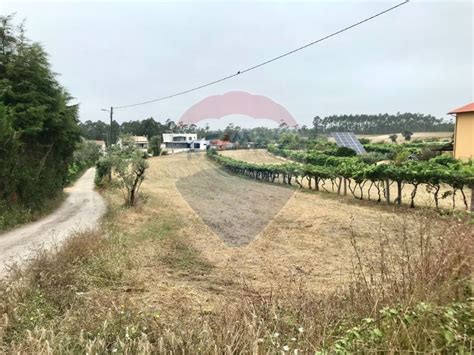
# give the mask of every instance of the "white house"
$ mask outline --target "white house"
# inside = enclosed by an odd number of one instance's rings
[[[190,145],[190,149],[195,150],[205,150],[207,149],[209,145],[209,141],[202,139],[200,140],[195,140],[191,141]]]
[[[132,141],[138,149],[145,153],[147,153],[148,152],[149,144],[148,140],[146,136],[130,136],[129,139],[132,140]],[[119,138],[117,142],[117,145],[121,147],[122,145],[122,138]]]
[[[161,148],[169,150],[172,153],[191,150],[206,150],[210,142],[202,139],[198,141],[197,134],[193,133],[167,133],[162,135],[162,139],[163,137]]]

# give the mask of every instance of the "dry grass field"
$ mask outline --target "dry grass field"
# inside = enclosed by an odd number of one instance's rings
[[[365,250],[378,246],[378,237],[385,230],[400,231],[403,219],[415,224],[425,219],[422,213],[407,210],[397,211],[385,206],[339,198],[333,194],[308,192],[289,187],[271,185],[228,174],[206,158],[204,154],[167,156],[151,159],[149,176],[143,186],[143,191],[148,197],[148,201],[134,223],[153,216],[172,215],[172,221],[180,227],[179,234],[213,266],[206,278],[202,279],[195,285],[190,302],[214,297],[216,287],[226,294],[238,292],[240,280],[244,279],[267,291],[294,275],[302,275],[310,288],[316,290],[333,289],[346,281],[351,269],[351,261],[355,255],[350,239],[352,230],[359,237],[359,241]],[[240,158],[247,154],[254,160],[278,160],[261,151],[231,151],[233,155]],[[154,275],[142,275],[147,288],[156,288]],[[233,284],[223,289],[216,285]],[[183,297],[187,292],[179,292]],[[128,225],[131,221],[123,221]]]
[[[440,332],[445,325],[436,315],[447,302],[453,302],[464,290],[464,275],[469,272],[472,243],[472,227],[450,217],[443,218],[429,211],[398,208],[279,185],[272,185],[228,174],[202,154],[178,154],[148,159],[150,166],[142,188],[140,204],[133,208],[124,208],[122,197],[117,189],[104,192],[110,206],[102,230],[74,237],[55,253],[40,253],[29,266],[12,274],[11,280],[0,284],[0,353],[226,353],[311,353],[326,348],[334,350],[337,339],[349,336],[347,329],[371,317],[378,318],[383,306],[397,307],[403,301],[407,312],[425,312],[418,322],[400,325],[397,317],[384,326],[384,341],[373,344],[371,328],[364,332],[364,346],[346,342],[343,349],[410,349],[421,350],[446,345]],[[468,332],[457,319],[464,316],[464,307],[454,315],[457,323],[452,329],[460,334]],[[250,159],[269,160],[265,152],[255,152]],[[421,300],[435,308],[416,309]],[[455,344],[469,344],[462,337]],[[243,152],[231,152],[241,158]]]
[[[418,139],[421,140],[429,139],[442,140],[446,140],[451,141],[453,136],[453,132],[415,132],[412,136],[412,140]],[[392,134],[386,134],[382,135],[357,135],[358,138],[366,138],[370,139],[373,143],[384,142],[391,142],[389,136]],[[406,142],[401,135],[402,134],[398,134],[398,142],[401,143]]]

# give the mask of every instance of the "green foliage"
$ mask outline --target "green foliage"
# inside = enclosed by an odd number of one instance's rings
[[[278,145],[279,143],[280,148],[290,149],[294,150],[295,149],[300,149],[301,147],[300,137],[298,134],[291,132],[283,132],[280,136],[278,140]]]
[[[221,164],[230,171],[249,176],[256,179],[272,182],[281,177],[285,183],[291,185],[293,180],[302,188],[301,180],[306,179],[310,182],[314,180],[315,188],[319,189],[321,183],[323,189],[325,180],[329,180],[340,187],[342,177],[352,181],[360,188],[360,195],[356,195],[355,188],[348,187],[355,198],[363,199],[363,186],[368,182],[378,187],[378,201],[381,201],[381,192],[387,180],[396,182],[398,187],[398,203],[401,203],[402,189],[404,185],[413,185],[411,196],[410,206],[414,208],[414,201],[419,184],[426,184],[429,188],[427,192],[432,193],[437,207],[439,198],[445,198],[449,196],[438,196],[441,184],[451,187],[450,195],[459,190],[463,194],[465,206],[468,210],[468,203],[463,189],[472,186],[474,182],[474,162],[464,163],[457,161],[453,164],[445,165],[439,164],[435,161],[418,161],[408,160],[409,151],[401,151],[395,162],[388,164],[369,164],[355,157],[338,157],[316,152],[309,152],[286,150],[270,146],[269,151],[273,153],[293,160],[298,163],[268,164],[259,164],[245,162],[221,155],[214,151],[208,151],[209,157]]]
[[[162,141],[160,136],[152,136],[150,140],[150,149],[153,156],[160,156],[161,146]]]
[[[112,167],[112,160],[107,157],[101,157],[96,164],[96,166],[95,185],[99,187],[105,187],[105,179],[108,175],[109,171],[111,171]]]
[[[359,155],[358,158],[361,161],[367,164],[374,164],[381,161],[389,160],[388,155],[386,154],[381,153],[377,152],[367,152],[369,153]]]
[[[315,126],[314,129],[318,133],[349,131],[359,134],[384,134],[397,133],[405,130],[409,130],[413,132],[434,131],[453,131],[455,125],[451,122],[448,122],[430,115],[426,115],[417,113],[398,113],[395,115],[385,113],[383,114],[371,115],[367,114],[351,115],[344,114],[327,116],[322,119],[318,118],[317,123],[313,122]]]
[[[69,184],[76,180],[87,168],[94,166],[99,159],[101,155],[100,147],[93,142],[89,141],[81,141],[77,145],[73,155],[73,160],[70,164],[68,168],[68,173],[66,181]]]
[[[442,353],[454,353],[465,354],[470,353],[474,336],[474,316],[471,299],[463,303],[459,302],[443,306],[439,306],[422,302],[412,307],[406,308],[400,307],[382,308],[376,318],[365,318],[358,324],[347,330],[344,336],[336,340],[329,352],[344,353],[362,353],[371,349],[390,349],[396,352],[402,349],[408,349],[412,352],[423,352],[430,348]]]
[[[359,142],[362,144],[367,144],[371,143],[371,140],[368,138],[359,138]]]
[[[357,154],[353,149],[346,147],[339,147],[335,150],[334,155],[334,156],[341,157],[352,157],[357,155]]]
[[[124,193],[125,206],[135,206],[141,184],[145,178],[145,172],[149,165],[141,151],[137,149],[132,141],[126,137],[122,137],[122,142],[121,146],[115,145],[109,148],[106,156],[98,161],[96,171],[95,184],[100,187],[104,187],[106,185],[104,181],[106,177],[110,178],[113,172],[116,177],[117,183]]]
[[[444,154],[445,155],[440,155],[430,159],[430,162],[449,167],[450,165],[457,164],[458,162],[453,156]]]
[[[13,26],[11,16],[0,17],[0,98],[0,200],[10,204],[18,204],[33,209],[41,208],[43,203],[59,194],[68,179],[69,165],[73,159],[73,153],[79,138],[77,114],[77,106],[69,104],[71,97],[57,82],[48,62],[47,55],[39,44],[30,42],[25,38],[23,28]]]

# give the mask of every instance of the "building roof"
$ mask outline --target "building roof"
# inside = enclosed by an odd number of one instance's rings
[[[146,136],[131,136],[130,138],[135,142],[137,143],[142,142],[148,142],[148,140]]]
[[[223,141],[219,139],[215,139],[217,140],[211,140],[210,143],[212,145],[224,145],[231,144],[231,142],[227,141]]]
[[[454,114],[463,113],[474,112],[474,102],[468,104],[453,110],[447,114]]]

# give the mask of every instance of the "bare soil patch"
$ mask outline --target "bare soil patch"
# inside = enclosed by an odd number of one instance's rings
[[[230,246],[241,246],[249,243],[266,227],[294,193],[294,189],[262,183],[237,177],[216,169],[211,168],[183,178],[175,184],[183,197],[194,210],[211,229],[222,238],[225,243]]]

